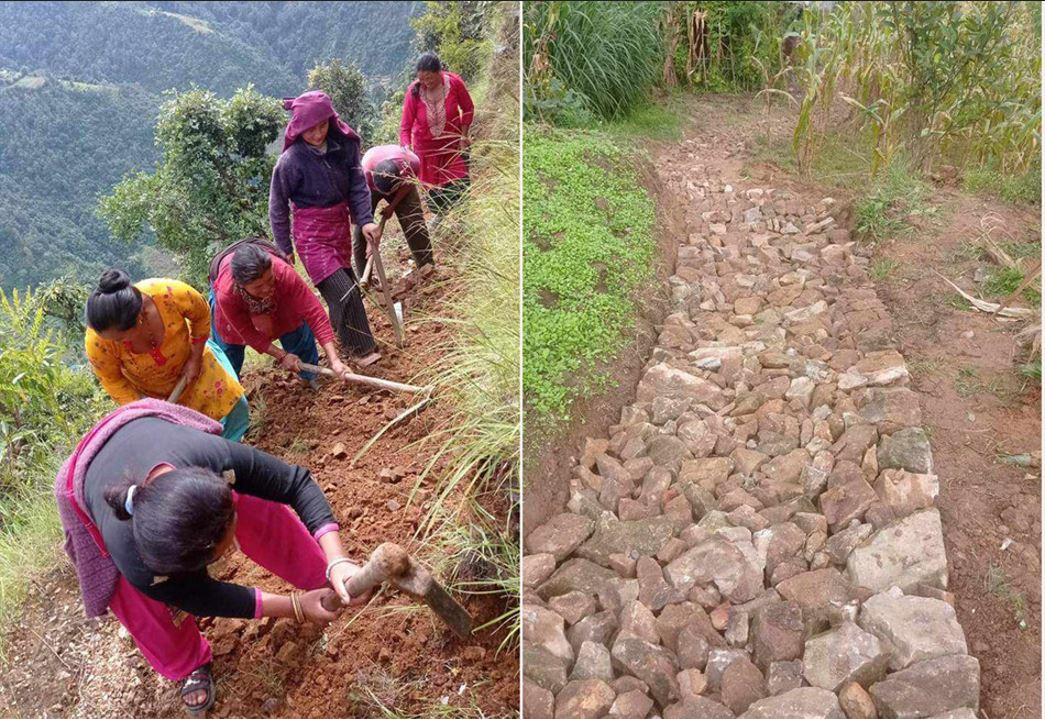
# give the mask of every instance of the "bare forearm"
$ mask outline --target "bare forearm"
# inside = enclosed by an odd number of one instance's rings
[[[328,362],[333,363],[335,360],[339,360],[333,340],[322,344],[322,348],[327,358]]]
[[[326,557],[328,564],[333,560],[347,557],[342,545],[339,535],[337,531],[329,531],[319,538],[318,542]]]
[[[291,598],[288,596],[273,594],[261,591],[262,603],[261,617],[295,618],[295,615]]]

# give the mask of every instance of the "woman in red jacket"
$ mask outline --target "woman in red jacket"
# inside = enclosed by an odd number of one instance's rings
[[[427,52],[421,55],[417,63],[417,78],[409,87],[405,95],[400,131],[400,144],[420,157],[419,179],[426,186],[435,213],[440,216],[450,209],[468,187],[469,173],[464,154],[470,144],[469,131],[474,116],[474,107],[466,86],[459,76],[443,69],[440,59],[435,53]]]

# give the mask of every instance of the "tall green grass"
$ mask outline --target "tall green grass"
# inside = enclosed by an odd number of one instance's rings
[[[645,100],[659,75],[665,52],[660,30],[665,2],[599,2],[591,0],[531,2],[524,4],[524,57],[526,77],[527,111],[539,117],[569,115],[581,122],[585,113],[604,119],[620,118]]]
[[[434,315],[418,318],[417,322],[437,322],[451,327],[434,363],[414,380],[433,387],[434,406],[427,410],[438,417],[435,429],[415,446],[427,459],[414,489],[429,492],[428,509],[417,530],[423,557],[446,577],[455,590],[468,594],[492,594],[503,598],[503,609],[496,619],[480,628],[498,631],[503,650],[516,643],[518,631],[519,557],[517,504],[520,497],[520,346],[519,267],[520,165],[517,54],[491,54],[477,84],[483,87],[484,104],[477,107],[476,138],[471,151],[471,185],[462,202],[441,222],[434,241],[442,266],[451,268],[443,301]],[[498,44],[518,43],[511,3],[498,3],[490,30]],[[465,570],[469,564],[481,568],[478,573]]]
[[[44,317],[45,303],[54,301],[53,287],[42,287],[36,291],[14,292],[10,297],[0,291],[0,636],[16,617],[32,576],[59,564],[61,552],[57,540],[62,535],[52,490],[56,470],[79,436],[106,405],[87,370],[65,365],[61,334],[54,331]]]

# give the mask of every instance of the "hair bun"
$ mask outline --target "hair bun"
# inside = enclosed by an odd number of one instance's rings
[[[99,281],[98,288],[102,293],[115,293],[127,288],[131,283],[129,275],[124,271],[117,269],[109,269],[104,272]]]

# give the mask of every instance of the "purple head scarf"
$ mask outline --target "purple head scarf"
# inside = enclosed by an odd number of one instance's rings
[[[329,95],[317,90],[304,93],[296,98],[284,98],[284,109],[293,111],[293,115],[286,128],[283,150],[287,150],[303,132],[325,120],[333,119],[337,130],[347,137],[353,139],[360,140],[359,135],[349,126],[341,120],[334,108]]]

